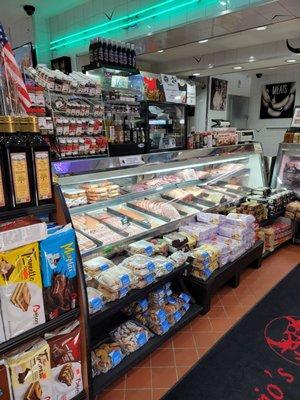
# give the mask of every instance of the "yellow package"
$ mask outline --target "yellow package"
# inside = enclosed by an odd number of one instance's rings
[[[38,242],[0,253],[0,294],[1,308],[6,338],[9,339],[40,324],[45,322],[45,318],[40,267],[39,260],[39,253]]]
[[[50,350],[48,343],[43,339],[37,339],[24,345],[13,352],[7,355],[7,361],[10,371],[12,387],[15,400],[22,399],[37,399],[41,400],[45,399],[49,400],[53,399],[52,389],[53,383],[52,379]]]

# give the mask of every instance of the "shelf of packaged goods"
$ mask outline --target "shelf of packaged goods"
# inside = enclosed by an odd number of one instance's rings
[[[207,180],[200,180],[200,179],[185,181],[177,183],[167,184],[166,185],[139,192],[133,192],[125,193],[121,195],[116,198],[112,198],[104,201],[98,202],[93,203],[70,208],[70,215],[81,213],[89,212],[97,210],[97,209],[109,207],[123,203],[139,198],[162,193],[173,189],[196,185],[202,187],[209,184],[217,184],[218,180],[215,178]],[[229,176],[227,173],[226,177],[231,177],[238,173],[242,173],[239,171],[237,172],[232,172]],[[242,199],[245,195],[245,193],[240,193]],[[218,178],[223,180],[224,176],[223,175]],[[245,169],[241,170],[245,172]],[[201,201],[201,198],[198,199]]]
[[[142,347],[138,350],[125,357],[120,364],[111,370],[104,374],[99,375],[94,377],[92,382],[93,398],[100,393],[111,384],[126,373],[133,367],[151,353],[158,348],[167,340],[202,312],[202,307],[198,305],[192,305],[180,321],[179,321],[167,332],[163,335],[159,336],[155,335]]]
[[[143,288],[131,290],[126,296],[120,299],[113,302],[108,303],[104,308],[96,313],[89,316],[89,323],[91,330],[105,319],[108,318],[128,305],[137,300],[145,297],[151,292],[157,288],[162,286],[166,283],[171,281],[178,276],[183,274],[191,267],[188,265],[184,265],[173,270],[173,271],[166,275],[157,279],[156,281],[149,285]]]
[[[82,66],[82,72],[84,73],[87,71],[103,68],[112,70],[116,70],[124,72],[127,76],[132,75],[138,75],[141,73],[140,72],[137,68],[133,68],[116,65],[107,63],[96,62],[94,65],[88,65]],[[113,89],[117,90],[120,88],[115,88]]]
[[[278,213],[271,217],[270,217],[267,219],[259,222],[259,226],[261,227],[265,227],[273,223],[277,218],[282,216],[284,215],[284,211],[282,211]]]
[[[204,281],[192,276],[183,277],[187,288],[198,304],[201,304],[203,308],[203,313],[205,314],[210,310],[211,298],[221,287],[227,284],[234,288],[238,287],[240,280],[240,276],[243,270],[250,266],[258,269],[261,265],[263,247],[263,243],[260,239],[248,250],[235,260],[214,271],[208,280]]]
[[[58,317],[43,324],[38,325],[35,327],[23,333],[0,344],[0,355],[1,355],[14,349],[35,338],[39,337],[60,327],[74,320],[80,316],[80,312],[77,308],[59,316]]]
[[[103,158],[108,157],[108,154],[98,154],[92,155],[92,154],[90,155],[76,156],[60,157],[56,160],[54,161],[59,161],[68,160],[66,161],[82,159],[95,158]]]
[[[45,204],[47,205],[43,205],[32,207],[23,208],[10,210],[6,211],[2,211],[0,214],[0,221],[8,220],[11,219],[21,217],[28,215],[47,214],[49,214],[55,212],[56,208],[54,204]]]
[[[274,254],[275,251],[283,247],[288,244],[291,244],[292,242],[292,235],[290,238],[286,239],[286,240],[275,247],[274,246],[274,250],[270,251],[272,250],[265,250],[262,256],[262,259],[264,259],[273,254]]]

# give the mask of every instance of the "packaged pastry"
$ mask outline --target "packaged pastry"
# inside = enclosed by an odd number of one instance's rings
[[[15,400],[28,400],[32,399],[47,400],[54,400],[55,396],[53,392],[53,384],[50,360],[50,349],[48,343],[43,339],[36,339],[18,348],[7,355],[7,361],[10,371],[13,395]]]
[[[165,319],[162,323],[158,324],[149,324],[149,328],[156,334],[158,335],[162,335],[166,333],[171,327],[170,322],[169,324],[168,319]]]
[[[47,236],[47,227],[45,223],[40,221],[39,219],[33,216],[27,216],[25,217],[17,218],[11,221],[3,222],[0,223],[0,251],[5,251],[9,250],[14,249],[21,246],[42,240]]]
[[[102,272],[98,273],[98,275],[95,275],[95,279],[99,282],[100,285],[108,290],[113,292],[117,291],[122,288],[130,286],[134,280],[132,273],[129,269],[119,265],[111,268]]]
[[[131,270],[134,274],[143,276],[147,275],[152,272],[154,272],[156,268],[155,261],[149,257],[146,256],[142,254],[135,254],[135,255],[128,257],[122,261],[120,265],[125,267]]]
[[[155,249],[153,244],[152,243],[145,240],[140,240],[140,241],[132,243],[128,245],[128,250],[130,253],[137,254],[145,254],[149,256],[153,255]]]
[[[174,267],[174,264],[171,259],[163,256],[156,256],[154,259],[155,265],[156,263],[156,268],[155,273],[157,277],[160,277],[165,275],[173,271]]]
[[[166,241],[166,240],[158,238],[155,238],[150,240],[150,241],[154,246],[154,254],[166,256],[168,255],[168,244]]]
[[[5,360],[0,360],[0,399],[3,400],[9,400],[13,399],[12,395],[10,375],[9,370],[7,364]]]
[[[44,296],[46,319],[50,320],[78,306],[77,278],[76,261],[75,231],[68,225],[51,235],[40,243],[40,251],[42,274],[44,290],[43,289]]]
[[[90,287],[87,287],[88,304],[89,308],[89,314],[92,314],[99,311],[103,308],[104,302],[104,297],[102,293],[98,290],[94,288]]]
[[[252,227],[255,221],[255,217],[254,216],[245,214],[229,213],[226,218],[226,223],[229,224],[245,228],[250,227]]]
[[[176,251],[183,248],[188,242],[188,240],[187,236],[183,235],[179,232],[174,232],[163,236],[163,239],[168,243],[169,247],[169,251],[172,252]]]
[[[45,322],[44,301],[43,302],[42,283],[39,259],[39,252],[37,242],[8,251],[0,253],[0,299],[3,319],[4,328],[6,339],[9,339],[34,327]]]
[[[123,311],[125,314],[130,316],[138,313],[142,313],[146,311],[148,309],[149,305],[148,299],[146,298],[144,298],[136,301],[130,304],[130,305],[123,309]]]
[[[81,368],[81,337],[79,321],[75,321],[44,336],[46,339],[50,348],[50,353],[53,387],[53,394],[55,399],[60,400],[68,400],[73,398],[83,390],[83,386]]]
[[[199,241],[211,238],[212,237],[217,233],[217,226],[216,226],[212,224],[196,222],[194,223],[190,223],[183,225],[179,227],[179,232],[182,232],[190,234],[195,236],[197,239]]]
[[[125,353],[129,354],[137,350],[141,347],[146,344],[152,335],[149,330],[145,327],[131,320],[129,320],[122,324],[114,330],[110,334],[113,340],[117,341],[121,346]]]
[[[101,373],[105,373],[107,372],[119,364],[123,360],[124,356],[122,349],[119,343],[110,340],[100,345],[92,351],[91,355],[92,367],[93,376],[99,375]]]
[[[115,266],[115,264],[110,260],[104,257],[100,256],[94,258],[87,261],[84,261],[83,264],[85,270],[90,276],[94,276],[96,273],[107,270],[108,269]]]
[[[76,237],[80,252],[81,253],[91,250],[97,247],[96,243],[95,243],[90,239],[85,236],[81,233],[77,231],[75,231],[76,233]]]
[[[67,205],[69,208],[87,204],[87,198],[85,190],[81,189],[71,188],[64,188],[62,191]]]
[[[196,220],[199,222],[205,223],[209,223],[215,225],[219,225],[220,223],[224,223],[226,219],[226,216],[219,214],[202,212],[198,212],[196,216]]]
[[[103,296],[104,300],[105,303],[117,300],[122,298],[125,297],[130,290],[132,288],[129,286],[123,287],[117,290],[112,291],[107,288],[99,286],[97,290],[99,290]]]
[[[169,256],[169,259],[174,263],[174,267],[176,268],[181,266],[185,264],[187,260],[188,256],[188,253],[184,252],[180,250],[173,253]]]
[[[185,181],[193,180],[197,180],[198,178],[196,173],[194,169],[185,169],[183,170],[178,172],[177,175],[179,178]]]
[[[138,280],[132,287],[135,288],[143,288],[150,285],[151,284],[155,281],[156,275],[155,273],[148,273],[147,275],[141,276]]]

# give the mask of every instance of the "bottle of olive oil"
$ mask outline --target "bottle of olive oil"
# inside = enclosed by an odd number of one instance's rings
[[[0,212],[5,211],[11,208],[12,204],[11,205],[10,186],[8,176],[8,171],[5,167],[6,163],[5,162],[5,153],[2,144],[3,141],[6,136],[7,135],[12,132],[12,117],[8,116],[0,116]]]
[[[45,141],[43,137],[39,134],[39,130],[38,121],[36,117],[26,117],[26,123],[29,134],[28,135],[28,144],[31,150],[31,154],[33,167],[33,172],[35,184],[36,194],[36,200],[38,205],[53,203],[52,176],[51,171],[50,154],[50,150],[48,145]]]
[[[11,199],[12,207],[17,208],[31,207],[36,205],[33,174],[33,167],[30,148],[28,147],[26,133],[27,128],[24,129],[24,124],[21,124],[21,117],[11,117],[12,121],[10,131],[6,134],[2,142],[5,155],[5,161],[8,167]]]

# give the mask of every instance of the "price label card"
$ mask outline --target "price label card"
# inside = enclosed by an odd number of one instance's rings
[[[119,161],[121,166],[131,166],[144,164],[144,163],[142,159],[141,155],[133,155],[129,156],[119,157]]]

